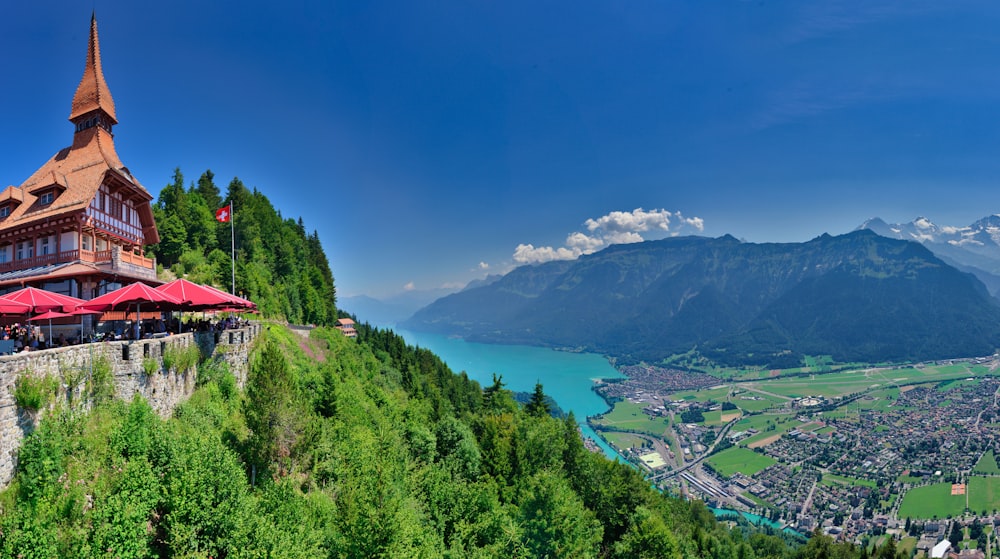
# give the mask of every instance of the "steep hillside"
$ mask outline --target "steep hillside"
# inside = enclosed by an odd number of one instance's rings
[[[519,268],[491,285],[451,295],[417,312],[405,327],[458,335],[477,341],[535,344],[591,350],[615,356],[624,362],[656,362],[670,355],[694,350],[725,363],[766,363],[802,354],[831,354],[838,360],[906,360],[987,354],[1000,344],[1000,307],[974,277],[952,268],[918,244],[884,238],[867,230],[836,237],[825,235],[803,244],[744,244],[729,236],[716,239],[689,237],[618,246],[575,260]]]
[[[859,551],[819,535],[803,547],[743,526],[732,531],[717,523],[704,505],[665,496],[651,489],[635,470],[584,450],[573,416],[563,420],[550,418],[540,397],[520,407],[498,381],[484,390],[463,375],[455,375],[431,352],[410,347],[393,333],[360,326],[358,341],[321,328],[307,338],[273,325],[255,355],[245,392],[238,391],[230,374],[217,364],[203,363],[198,371],[199,390],[166,421],[157,417],[144,400],[101,402],[91,410],[51,410],[22,448],[16,481],[0,495],[0,557],[215,557],[366,558],[371,557],[644,558],[855,559]]]

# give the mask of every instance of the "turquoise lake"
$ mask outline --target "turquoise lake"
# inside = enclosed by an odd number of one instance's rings
[[[508,390],[532,393],[536,382],[541,382],[545,393],[553,398],[564,411],[574,413],[584,435],[594,440],[610,458],[618,458],[617,453],[593,432],[584,419],[588,416],[604,412],[609,409],[605,401],[591,389],[594,379],[623,377],[603,356],[595,354],[562,352],[540,347],[470,343],[462,339],[433,334],[399,330],[394,330],[410,344],[431,350],[445,361],[455,373],[465,371],[469,377],[485,385],[491,384],[493,372],[501,376]]]

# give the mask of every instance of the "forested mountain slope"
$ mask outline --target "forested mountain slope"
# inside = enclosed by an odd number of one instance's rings
[[[333,274],[317,233],[307,234],[303,220],[284,219],[262,192],[248,190],[237,177],[230,182],[224,198],[214,183],[214,175],[210,170],[203,173],[196,182],[185,188],[183,174],[177,169],[172,182],[161,190],[153,210],[162,242],[151,248],[159,264],[195,282],[213,284],[229,292],[232,284],[231,246],[234,232],[236,247],[236,292],[253,300],[266,317],[281,317],[293,323],[331,325],[336,319],[336,297]],[[229,202],[233,203],[233,224],[216,221],[215,212]]]
[[[804,243],[770,244],[745,243],[728,236],[717,238],[686,237],[615,246],[575,260],[520,267],[490,285],[457,293],[439,300],[415,314],[404,327],[462,336],[473,341],[531,344],[583,349],[612,355],[624,363],[640,361],[657,362],[670,355],[693,350],[722,363],[795,366],[803,354],[830,355],[841,361],[917,360],[989,354],[1000,344],[1000,307],[978,280],[947,265],[920,244],[881,237],[868,230],[835,237],[825,235]]]
[[[218,364],[202,363],[198,372],[198,391],[167,420],[158,419],[144,400],[98,402],[92,410],[68,409],[50,411],[22,446],[16,480],[0,497],[0,557],[287,557],[291,558],[438,557],[642,557],[734,559],[777,558],[855,558],[857,551],[820,536],[801,548],[745,528],[732,531],[718,524],[702,505],[663,496],[651,489],[636,471],[584,450],[573,419],[552,419],[537,402],[521,408],[498,383],[484,389],[463,375],[455,375],[431,352],[410,347],[394,334],[361,326],[359,340],[346,339],[334,330],[318,329],[307,339],[278,326],[270,326],[255,353],[245,393],[236,389],[232,375]]]

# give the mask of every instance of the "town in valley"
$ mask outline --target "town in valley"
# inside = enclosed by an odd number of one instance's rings
[[[613,407],[606,413],[588,418],[589,424],[626,459],[645,471],[649,480],[665,491],[701,500],[718,512],[735,511],[757,522],[807,535],[817,530],[844,541],[871,543],[893,536],[902,550],[928,557],[991,557],[998,548],[993,529],[1000,528],[1000,469],[997,462],[1000,413],[997,406],[1000,395],[1000,355],[987,357],[903,365],[836,365],[824,358],[807,360],[807,367],[787,370],[682,370],[641,365],[621,368],[627,378],[602,381],[594,387]]]

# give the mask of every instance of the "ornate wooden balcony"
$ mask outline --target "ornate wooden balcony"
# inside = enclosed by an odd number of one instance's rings
[[[108,265],[114,271],[126,266],[135,271],[148,272],[151,277],[155,277],[155,260],[116,248],[109,250],[98,251],[82,250],[71,250],[45,255],[37,255],[29,258],[17,259],[10,262],[0,263],[0,273],[4,273],[18,270],[79,261],[86,263],[101,265]],[[118,259],[116,260],[114,253],[118,253]]]

